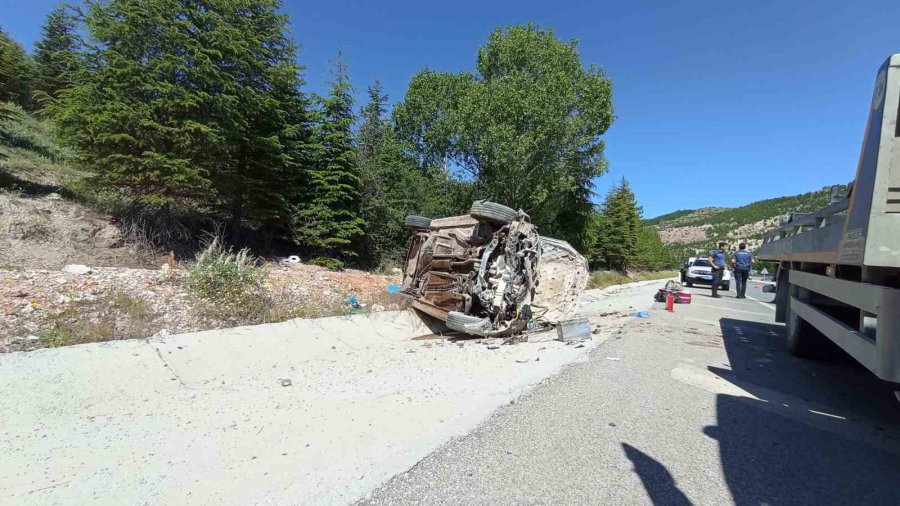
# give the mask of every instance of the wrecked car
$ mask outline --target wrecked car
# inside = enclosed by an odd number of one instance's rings
[[[452,330],[482,337],[503,337],[539,327],[552,325],[574,313],[589,276],[588,264],[585,258],[565,241],[540,236],[527,213],[488,201],[475,201],[467,215],[433,219],[417,216],[407,216],[404,226],[412,232],[403,274],[402,292],[410,299],[412,307],[443,322]]]

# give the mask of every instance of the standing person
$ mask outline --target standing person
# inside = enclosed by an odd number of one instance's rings
[[[716,298],[722,298],[718,293],[718,289],[721,283],[724,271],[727,267],[727,256],[726,252],[727,248],[727,243],[723,241],[718,243],[718,249],[711,252],[708,258],[708,261],[712,268],[712,293],[711,297]]]
[[[740,243],[738,252],[733,255],[734,275],[736,287],[737,298],[742,299],[746,298],[747,281],[749,276],[753,261],[752,254],[746,250],[746,243]]]

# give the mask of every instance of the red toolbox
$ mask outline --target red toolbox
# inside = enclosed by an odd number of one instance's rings
[[[679,291],[676,295],[677,302],[687,304],[691,303],[692,296],[691,292],[685,291]]]

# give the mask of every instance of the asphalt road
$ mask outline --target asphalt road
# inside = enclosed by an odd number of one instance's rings
[[[469,435],[453,440],[368,496],[364,502],[375,504],[768,504],[881,504],[900,505],[900,406],[891,390],[858,365],[844,361],[825,363],[796,359],[783,350],[783,326],[775,323],[770,294],[763,294],[752,284],[748,294],[760,300],[708,297],[709,289],[695,287],[693,304],[677,306],[672,314],[657,303],[647,319],[636,319],[594,351],[589,361],[568,368],[511,405],[501,409]]]

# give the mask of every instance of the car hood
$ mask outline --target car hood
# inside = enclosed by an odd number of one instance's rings
[[[586,258],[579,253],[566,241],[545,237],[540,237],[542,252],[538,266],[539,280],[532,306],[535,316],[553,324],[564,318],[571,317],[576,310],[589,278],[589,267]]]

